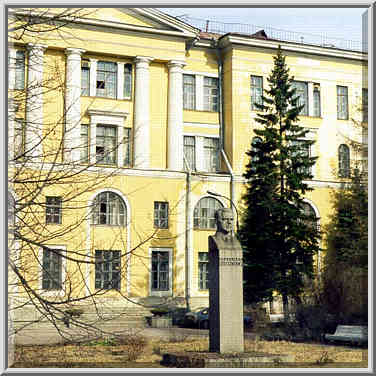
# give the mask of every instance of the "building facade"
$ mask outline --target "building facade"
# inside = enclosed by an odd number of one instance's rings
[[[68,296],[77,298],[77,305],[86,307],[91,301],[79,301],[80,296],[95,295],[112,307],[132,307],[137,303],[152,305],[164,303],[194,307],[208,305],[208,238],[215,230],[214,211],[220,207],[229,207],[229,197],[240,209],[244,183],[242,175],[248,159],[245,153],[254,141],[256,108],[272,68],[277,48],[281,46],[304,108],[299,122],[310,131],[306,136],[315,141],[308,153],[319,158],[313,168],[313,179],[308,183],[315,189],[306,196],[307,210],[313,210],[320,224],[325,226],[331,213],[331,194],[348,176],[353,152],[348,139],[362,140],[362,135],[353,120],[363,121],[360,107],[367,91],[367,55],[359,52],[273,40],[265,36],[230,33],[225,35],[208,34],[154,9],[140,8],[105,8],[91,12],[47,33],[18,35],[17,30],[10,34],[9,57],[9,114],[9,151],[10,199],[20,205],[26,185],[12,179],[24,159],[18,158],[21,152],[39,163],[22,163],[24,176],[51,170],[80,169],[80,175],[43,185],[35,199],[40,205],[37,213],[24,213],[25,218],[33,218],[35,225],[27,230],[29,240],[35,239],[26,251],[22,238],[14,242],[19,266],[27,259],[30,267],[22,269],[29,276],[30,284],[43,297],[63,301]],[[18,298],[26,294],[22,286],[15,286]],[[322,255],[315,260],[318,273]]]

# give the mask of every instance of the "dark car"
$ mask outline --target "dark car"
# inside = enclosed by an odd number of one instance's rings
[[[186,313],[184,319],[185,325],[191,327],[197,327],[201,329],[209,329],[209,308],[207,307],[200,307]],[[253,322],[251,317],[248,315],[244,315],[244,325],[247,327],[251,327]]]

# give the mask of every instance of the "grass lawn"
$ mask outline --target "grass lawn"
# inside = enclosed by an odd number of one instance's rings
[[[15,362],[11,368],[39,368],[43,367],[56,368],[163,368],[160,364],[163,352],[194,351],[200,352],[208,351],[208,339],[195,340],[188,337],[171,339],[168,343],[160,340],[146,340],[145,338],[128,336],[117,341],[105,340],[92,341],[87,343],[43,346],[16,346]],[[245,352],[262,352],[272,354],[291,354],[295,356],[295,364],[265,364],[260,367],[268,368],[368,368],[368,350],[366,349],[344,346],[337,346],[306,343],[295,343],[284,341],[277,341],[245,340]]]

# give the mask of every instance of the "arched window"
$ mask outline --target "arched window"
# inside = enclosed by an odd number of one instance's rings
[[[216,223],[214,215],[217,209],[224,208],[220,201],[214,198],[210,197],[204,197],[199,201],[195,207],[194,212],[194,228],[199,229],[216,229]]]
[[[308,226],[317,227],[315,228],[319,229],[318,224],[318,218],[316,217],[316,213],[313,207],[308,203],[304,202],[302,205],[302,212],[306,218],[304,221],[304,223]]]
[[[350,150],[348,146],[344,144],[340,144],[338,151],[338,157],[339,169],[338,167],[339,173],[339,177],[346,178],[350,177]]]
[[[99,194],[94,200],[93,207],[92,224],[99,225],[119,225],[124,226],[126,222],[126,208],[124,203],[121,197],[117,194],[112,192],[107,191]]]
[[[256,137],[253,138],[251,144],[251,148],[252,152],[257,152],[258,150],[258,144],[262,142],[262,140],[261,138],[256,136]],[[259,159],[259,157],[255,155],[251,157],[251,167],[254,172],[255,169],[254,165]]]

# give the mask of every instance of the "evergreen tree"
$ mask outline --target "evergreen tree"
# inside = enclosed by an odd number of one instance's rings
[[[325,229],[327,237],[327,247],[324,262],[324,269],[322,277],[323,285],[323,300],[330,312],[337,315],[339,320],[344,323],[352,323],[354,319],[366,322],[368,308],[367,303],[368,299],[367,290],[368,264],[368,195],[366,182],[358,169],[354,168],[351,172],[350,182],[344,183],[342,189],[333,192],[334,197],[333,204],[334,210],[329,222]]]
[[[247,180],[245,193],[243,197],[244,211],[239,236],[244,249],[244,284],[245,300],[250,303],[271,299],[273,290],[282,295],[284,311],[287,311],[289,296],[299,302],[299,295],[303,287],[303,276],[313,277],[313,257],[319,250],[319,231],[316,225],[316,218],[304,213],[303,195],[310,190],[305,181],[312,178],[311,170],[316,158],[310,157],[307,151],[313,142],[305,139],[307,130],[298,125],[298,116],[305,104],[299,105],[299,99],[292,85],[293,77],[289,77],[289,71],[280,47],[274,59],[274,67],[268,79],[269,89],[264,91],[263,103],[257,106],[260,111],[255,121],[263,127],[254,130],[258,140],[246,154],[250,157],[244,176]]]

